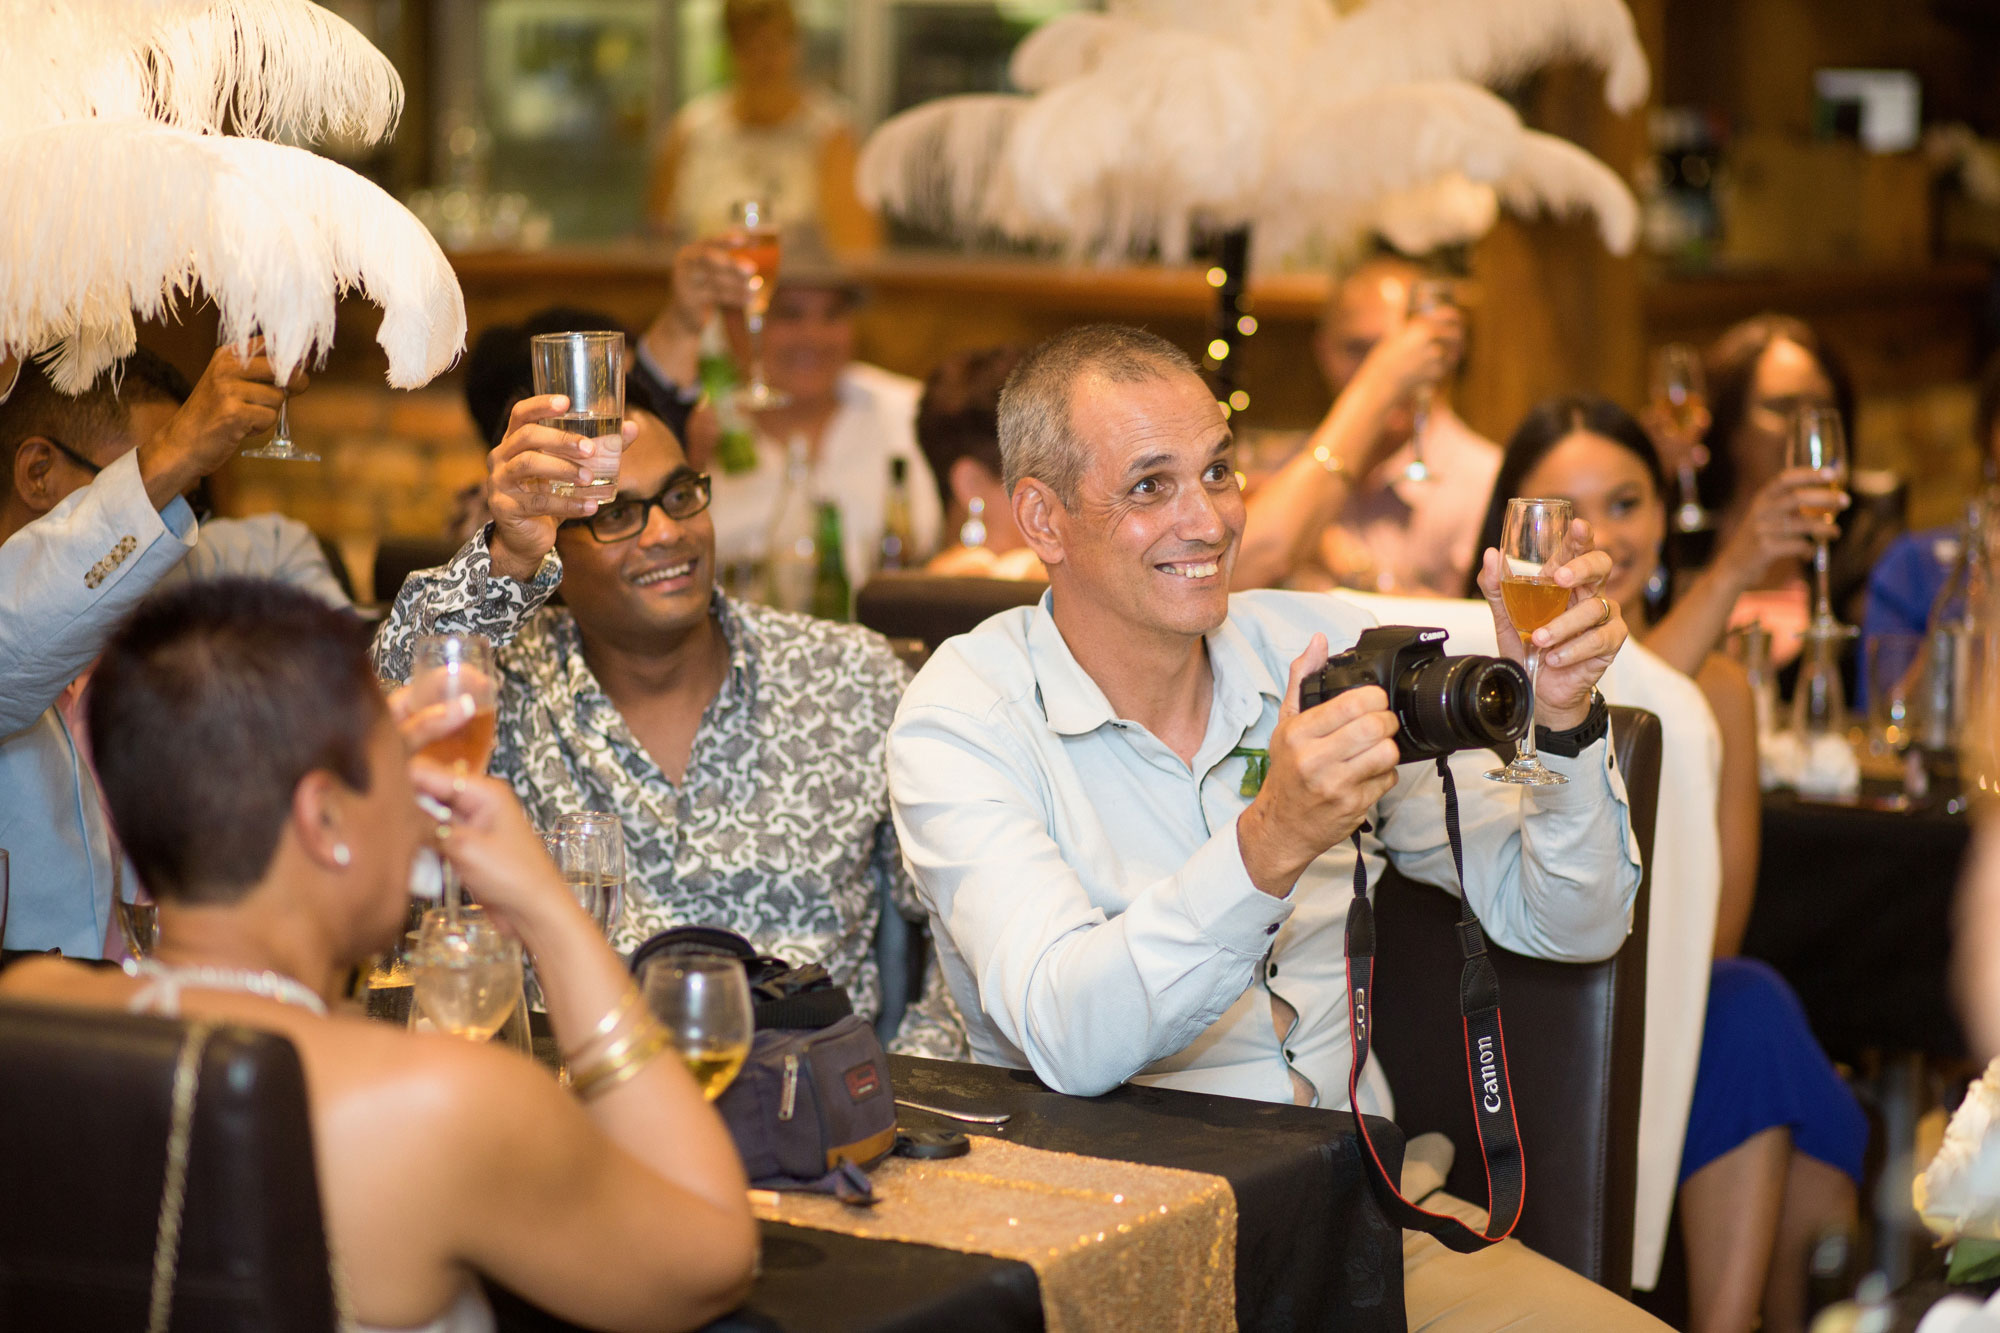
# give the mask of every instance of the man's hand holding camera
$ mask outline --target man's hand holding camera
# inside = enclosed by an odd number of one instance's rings
[[[1307,676],[1321,670],[1328,657],[1325,636],[1316,635],[1292,665],[1279,718],[1269,742],[1269,767],[1258,795],[1238,821],[1239,849],[1250,879],[1259,890],[1275,897],[1286,897],[1307,865],[1354,831],[1396,782],[1398,722],[1382,689],[1371,685],[1349,690],[1312,709],[1300,711],[1300,688]]]
[[[1570,531],[1571,549],[1581,552],[1557,568],[1552,577],[1558,585],[1571,589],[1569,607],[1553,621],[1533,632],[1532,639],[1541,656],[1536,692],[1536,722],[1554,732],[1578,727],[1588,715],[1592,691],[1627,638],[1628,631],[1618,604],[1599,591],[1614,566],[1610,554],[1594,549],[1588,523],[1574,519]],[[1505,565],[1499,550],[1485,551],[1478,582],[1493,614],[1500,652],[1516,661],[1525,662],[1527,650],[1506,609],[1500,586]]]

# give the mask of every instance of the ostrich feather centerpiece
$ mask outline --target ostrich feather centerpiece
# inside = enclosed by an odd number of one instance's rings
[[[0,0],[0,30],[7,31],[8,77],[0,88],[0,319],[0,357],[44,357],[58,388],[78,392],[136,345],[136,320],[161,316],[198,286],[218,307],[222,340],[241,346],[260,333],[281,378],[331,347],[338,299],[359,291],[385,311],[379,337],[394,387],[420,386],[448,368],[464,344],[464,302],[450,264],[424,227],[387,193],[340,164],[277,140],[376,142],[392,131],[402,104],[402,84],[388,60],[342,20],[309,0]]]
[[[1073,258],[1111,259],[1155,251],[1168,263],[1184,261],[1193,232],[1252,229],[1260,267],[1316,245],[1336,248],[1360,232],[1379,231],[1409,251],[1474,239],[1490,227],[1499,207],[1593,212],[1606,245],[1622,254],[1636,238],[1637,204],[1618,174],[1571,143],[1524,127],[1514,110],[1484,86],[1518,77],[1560,56],[1580,57],[1604,69],[1606,102],[1621,113],[1644,101],[1649,69],[1623,0],[1373,0],[1345,17],[1327,0],[1111,0],[1108,12],[1067,14],[1040,26],[1017,47],[1009,71],[1021,94],[943,98],[895,116],[874,131],[861,156],[857,179],[864,199],[889,213],[961,235],[985,233],[1058,245]]]

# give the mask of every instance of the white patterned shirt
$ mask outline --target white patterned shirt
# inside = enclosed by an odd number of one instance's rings
[[[444,567],[415,573],[405,583],[375,645],[376,668],[387,680],[407,680],[414,636],[442,632],[479,632],[495,642],[501,679],[497,741],[490,772],[512,783],[537,827],[550,828],[563,813],[591,810],[615,813],[624,823],[628,876],[625,908],[611,942],[626,954],[656,932],[688,923],[726,927],[792,964],[822,963],[868,1022],[879,1013],[882,986],[873,949],[885,894],[908,920],[923,920],[923,909],[903,868],[888,807],[885,761],[886,734],[908,673],[884,640],[870,631],[729,600],[718,592],[711,607],[731,654],[724,682],[702,717],[682,782],[671,781],[638,741],[584,660],[579,631],[568,609],[544,605],[561,579],[560,561],[552,554],[531,584],[493,575],[483,530]],[[891,1049],[941,1058],[964,1058],[964,1030],[933,962],[922,996],[913,1000]]]

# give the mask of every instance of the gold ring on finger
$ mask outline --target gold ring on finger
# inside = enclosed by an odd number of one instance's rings
[[[1601,627],[1609,623],[1613,617],[1613,609],[1607,598],[1599,594],[1595,597],[1602,604],[1603,614],[1592,628]]]

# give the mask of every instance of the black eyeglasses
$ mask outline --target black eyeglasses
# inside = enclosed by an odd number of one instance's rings
[[[567,520],[560,525],[564,528],[583,526],[597,542],[606,543],[632,538],[645,530],[651,508],[658,507],[670,520],[685,521],[704,511],[711,502],[711,477],[683,468],[669,476],[659,492],[648,498],[618,498],[604,504],[589,518]]]
[[[98,464],[53,437],[43,435],[34,438],[43,439],[76,465],[86,470],[94,477],[103,471],[103,465]]]

